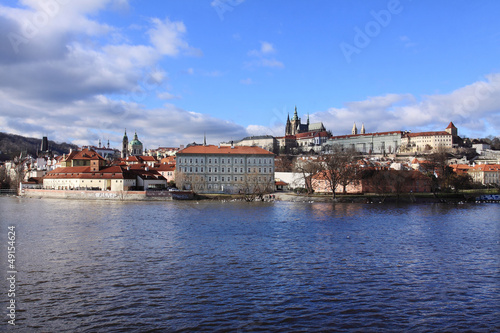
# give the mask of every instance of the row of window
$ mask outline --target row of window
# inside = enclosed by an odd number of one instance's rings
[[[253,164],[272,164],[273,158],[248,158],[246,163]],[[185,164],[204,164],[205,158],[180,158],[179,161],[180,164],[184,163]],[[233,158],[235,159],[227,158],[220,158],[220,164],[244,164],[245,160],[244,158]],[[208,164],[218,164],[219,158],[208,158]]]
[[[245,181],[245,177],[241,176],[220,176],[222,177],[214,176],[208,176],[207,179],[208,182],[243,182]],[[271,182],[273,177],[269,176],[270,177],[264,176],[257,176],[255,177],[247,177],[247,181],[251,183],[264,182]],[[206,180],[205,179],[202,175],[200,178],[196,177],[187,177],[186,181],[191,182],[203,182]]]
[[[186,173],[204,173],[206,168],[202,167],[179,167],[180,171]],[[220,173],[239,173],[244,174],[244,168],[240,167],[241,168],[233,167],[235,168],[227,167],[220,167]],[[247,173],[272,173],[274,168],[268,167],[260,168],[247,168]],[[219,173],[219,168],[217,167],[207,167],[208,173]]]

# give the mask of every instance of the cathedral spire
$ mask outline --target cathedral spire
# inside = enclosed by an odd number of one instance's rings
[[[365,130],[364,123],[362,123],[361,132],[361,134],[365,134]]]
[[[352,130],[352,134],[355,135],[357,134],[357,130],[356,123],[354,122]]]

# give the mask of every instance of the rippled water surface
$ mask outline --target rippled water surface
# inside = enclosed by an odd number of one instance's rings
[[[306,203],[240,203],[184,202],[138,203],[23,199],[0,197],[2,260],[6,262],[7,225],[16,225],[17,257],[16,330],[22,332],[95,332],[282,331],[435,332],[491,332],[500,331],[500,204],[447,206],[443,205],[392,206],[388,205]],[[4,309],[0,331],[10,329]],[[3,304],[7,305],[5,280],[1,283]]]

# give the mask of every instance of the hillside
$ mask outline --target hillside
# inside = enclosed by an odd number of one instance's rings
[[[15,156],[19,156],[20,153],[26,154],[30,154],[35,157],[41,146],[42,138],[30,138],[18,135],[0,132],[0,160],[7,160],[11,159]],[[67,153],[72,149],[78,149],[77,145],[65,143],[58,143],[49,140],[49,148],[54,154],[61,155]]]

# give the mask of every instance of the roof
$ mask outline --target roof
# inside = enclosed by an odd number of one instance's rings
[[[410,137],[429,136],[436,136],[440,135],[451,136],[451,134],[445,131],[430,131],[428,132],[409,133],[408,133],[404,136]]]
[[[446,129],[452,128],[456,128],[454,124],[451,122],[450,122]]]
[[[201,145],[194,145],[183,149],[177,153],[177,155],[188,154],[230,154],[253,155],[274,155],[274,154],[262,148],[254,146],[236,146],[232,147],[228,146],[221,146],[209,145],[205,146]]]
[[[468,170],[473,172],[475,171],[490,172],[500,172],[500,164],[481,164],[472,167]]]
[[[93,150],[91,149],[85,148],[80,151],[72,151],[69,155],[68,154],[64,160],[65,161],[78,160],[99,160],[106,161],[103,157]]]

